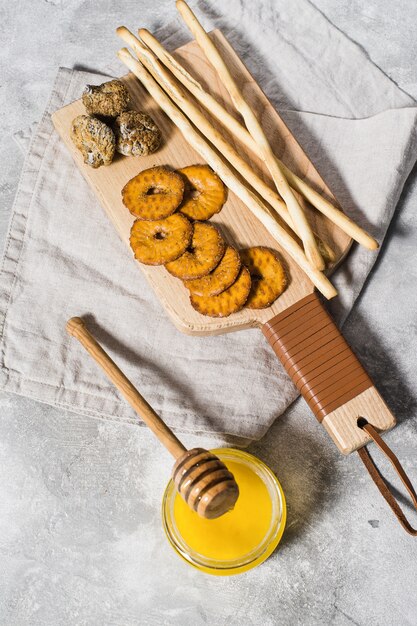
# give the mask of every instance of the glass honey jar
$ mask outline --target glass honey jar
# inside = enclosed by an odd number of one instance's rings
[[[286,505],[284,493],[278,480],[272,471],[261,461],[247,452],[229,448],[221,448],[212,451],[228,468],[233,474],[239,486],[239,497],[233,510],[216,519],[204,519],[191,510],[177,492],[171,479],[165,491],[162,508],[163,526],[169,541],[177,553],[189,564],[203,572],[219,576],[235,575],[250,570],[265,561],[274,551],[281,539],[286,524]]]

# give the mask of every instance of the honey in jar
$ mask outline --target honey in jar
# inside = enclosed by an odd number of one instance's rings
[[[272,471],[261,461],[248,453],[228,448],[212,450],[226,465],[233,474],[239,487],[239,497],[233,510],[215,519],[205,519],[196,514],[183,500],[176,491],[172,481],[168,485],[163,500],[163,521],[167,537],[178,554],[190,564],[202,571],[216,575],[231,575],[244,572],[262,563],[276,548],[281,538],[285,526],[286,514],[285,498],[281,486]]]

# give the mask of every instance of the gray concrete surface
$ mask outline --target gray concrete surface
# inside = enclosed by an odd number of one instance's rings
[[[302,403],[298,402],[252,450],[272,466],[283,483],[289,506],[288,527],[280,549],[263,566],[250,573],[231,579],[213,579],[187,568],[167,546],[160,523],[159,503],[171,462],[155,445],[146,431],[67,415],[48,406],[4,393],[0,397],[0,623],[8,626],[111,625],[276,625],[315,624],[399,626],[417,624],[417,539],[410,538],[399,528],[356,458],[342,459]],[[123,22],[153,27],[174,14],[173,2],[58,0],[0,2],[2,129],[0,183],[0,234],[4,237],[23,158],[11,135],[41,116],[57,67],[61,65],[100,69],[111,63],[118,43],[111,35],[113,26]],[[417,482],[415,459],[417,446],[416,337],[417,287],[417,217],[414,204],[417,183],[415,170],[409,179],[383,252],[361,299],[350,318],[346,332],[399,418],[400,425],[387,437]],[[414,0],[393,3],[386,0],[315,0],[315,4],[338,27],[365,49],[373,61],[404,89],[417,99],[416,38],[417,5]],[[213,0],[210,4],[221,11],[221,3]]]

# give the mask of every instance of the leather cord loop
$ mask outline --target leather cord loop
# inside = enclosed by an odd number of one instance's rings
[[[366,447],[362,447],[357,451],[360,457],[375,484],[386,501],[396,516],[402,527],[412,536],[417,536],[417,530],[412,527],[408,521],[389,487],[387,482],[381,474],[370,456]],[[417,496],[416,492],[400,462],[393,452],[378,433],[374,427],[363,418],[358,421],[358,426],[367,432],[381,451],[388,458],[401,480],[411,498],[414,506],[417,511]]]

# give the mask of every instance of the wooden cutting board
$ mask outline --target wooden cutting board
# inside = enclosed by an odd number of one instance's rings
[[[223,319],[204,317],[191,307],[187,291],[180,281],[171,276],[163,267],[150,267],[136,263],[129,246],[129,236],[133,218],[122,202],[121,191],[127,181],[144,169],[157,165],[168,165],[174,169],[203,161],[132,75],[127,75],[123,80],[130,92],[134,108],[145,111],[153,117],[162,131],[164,140],[163,147],[152,156],[138,158],[117,156],[112,164],[95,170],[85,164],[70,138],[71,121],[85,110],[80,99],[53,114],[53,122],[83,175],[95,192],[108,216],[128,248],[132,260],[145,275],[176,327],[187,334],[212,335],[252,327],[260,327],[317,418],[324,426],[340,450],[346,454],[360,447],[370,439],[358,425],[358,417],[365,416],[381,431],[394,426],[395,420],[382,399],[315,294],[313,284],[237,197],[229,192],[227,203],[219,214],[211,220],[219,226],[227,242],[238,247],[264,245],[280,251],[289,277],[289,287],[270,308],[256,311],[247,309]],[[219,31],[214,31],[211,36],[248,100],[256,111],[277,156],[302,178],[332,200],[332,194],[298,143],[247,70]],[[212,68],[207,62],[196,43],[192,42],[176,50],[175,55],[200,82],[233,113],[229,97]],[[343,260],[351,244],[351,239],[319,213],[307,208],[314,228],[336,253],[337,259],[332,269]],[[255,157],[230,138],[250,164],[273,188],[269,174]]]
[[[83,163],[83,158],[70,139],[71,121],[78,115],[86,112],[80,99],[54,113],[52,117],[55,126],[87,181],[92,187],[120,236],[129,248],[129,235],[133,219],[122,202],[121,191],[126,182],[142,170],[157,165],[165,164],[175,168],[202,162],[201,158],[188,144],[181,134],[151,98],[133,75],[129,74],[122,79],[128,88],[132,98],[134,108],[148,112],[155,120],[162,131],[164,140],[163,147],[153,155],[146,157],[123,157],[119,155],[110,166],[93,169]],[[138,264],[178,329],[189,334],[216,334],[260,325],[313,290],[313,284],[284,251],[283,256],[291,282],[284,294],[268,309],[256,311],[245,309],[225,319],[218,319],[202,316],[190,306],[188,292],[179,280],[174,278],[162,267],[152,267]],[[302,149],[252,77],[232,49],[220,31],[216,30],[211,35],[243,89],[245,96],[255,108],[277,155],[293,170],[332,199],[332,194]],[[263,245],[279,250],[279,246],[262,225],[233,193],[229,192],[227,203],[219,214],[210,220],[219,226],[226,240],[233,245],[240,247]],[[191,42],[175,51],[175,55],[206,88],[233,112],[228,95],[212,68],[195,42]],[[311,215],[315,224],[315,229],[334,249],[339,260],[345,255],[351,245],[351,238],[319,213],[312,210]],[[272,182],[264,166],[250,154],[245,158],[266,181]],[[245,149],[231,139],[242,155],[246,155]]]

